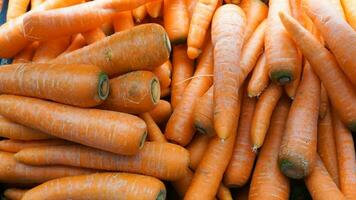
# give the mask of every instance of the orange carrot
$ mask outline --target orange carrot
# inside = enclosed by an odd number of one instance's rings
[[[190,20],[192,16],[196,5],[198,1],[199,0],[185,0],[187,7],[189,15]]]
[[[250,187],[249,194],[249,200],[257,200],[261,199],[268,200],[277,199],[284,200],[288,200],[290,191],[289,182],[288,178],[283,175],[278,166],[278,153],[282,140],[285,128],[286,120],[288,114],[289,108],[289,103],[286,98],[282,98],[279,102],[272,116],[270,128],[269,128],[265,143],[262,148],[258,157],[257,163],[254,170]]]
[[[153,73],[158,77],[159,83],[161,88],[166,88],[170,87],[171,83],[171,76],[172,66],[170,61],[169,60],[167,61],[161,65],[157,67],[153,70]]]
[[[256,153],[252,150],[251,135],[250,133],[251,129],[251,123],[256,103],[256,98],[249,98],[245,93],[242,101],[242,105],[239,123],[237,131],[237,134],[233,151],[231,160],[225,172],[224,177],[224,182],[226,186],[231,187],[241,187],[246,184],[252,172],[254,163],[256,157]]]
[[[146,8],[145,5],[142,5],[132,10],[132,15],[136,22],[137,23],[141,23],[145,18],[147,14]]]
[[[239,4],[240,2],[240,0],[225,0],[223,1],[227,4]]]
[[[210,136],[215,135],[215,133],[213,125],[213,119],[214,115],[213,108],[213,86],[211,86],[207,92],[202,96],[198,98],[196,104],[194,112],[194,127],[200,132],[204,134],[206,134]]]
[[[161,12],[163,0],[158,0],[145,4],[146,9],[147,13],[151,16],[149,17],[155,18],[159,17],[161,14]]]
[[[149,113],[143,113],[139,115],[145,122],[147,127],[148,137],[149,141],[166,142],[167,142],[163,134],[158,126],[155,121],[154,121]]]
[[[224,184],[220,184],[217,194],[218,195],[216,195],[219,200],[233,200],[231,193],[229,189],[230,188],[227,188]]]
[[[172,113],[172,108],[169,102],[168,102],[164,100],[159,100],[159,101],[156,107],[150,111],[149,112],[149,113],[153,119],[157,124],[160,124],[166,122],[170,117]]]
[[[269,127],[272,114],[283,92],[282,88],[278,85],[274,83],[271,83],[268,87],[262,94],[258,100],[256,106],[251,123],[251,140],[253,147],[255,151],[263,145],[266,134]]]
[[[146,137],[146,126],[143,120],[135,116],[123,113],[108,111],[93,109],[84,109],[27,97],[23,97],[8,95],[0,95],[0,114],[11,120],[42,131],[61,138],[119,154],[130,155],[136,154],[143,145]]]
[[[164,0],[164,10],[163,12],[164,26],[172,43],[174,44],[178,44],[183,43],[187,40],[189,28],[189,16],[188,9],[186,5],[185,0]]]
[[[156,67],[159,66],[168,60],[171,49],[170,43],[164,28],[156,24],[145,24],[133,28],[129,30],[120,32],[105,38],[100,41],[81,49],[71,52],[52,61],[53,63],[68,64],[72,63],[88,64],[92,64],[99,67],[110,76],[115,76],[127,73],[127,72],[139,70],[152,70]]]
[[[30,1],[31,0],[10,0],[8,1],[8,5],[7,16],[6,16],[7,21],[11,20],[20,16],[26,13],[28,5],[29,5]]]
[[[322,119],[326,116],[327,112],[330,110],[329,106],[330,108],[329,102],[328,95],[324,85],[321,82],[321,87],[320,100],[319,117]]]
[[[83,36],[87,44],[89,45],[101,40],[106,37],[105,33],[99,28],[95,28],[95,29],[90,30],[82,33]]]
[[[356,29],[356,2],[351,0],[341,0],[341,2],[343,7],[344,13],[345,11],[346,18],[348,22],[353,28],[355,31]]]
[[[210,138],[208,135],[204,134],[196,134],[194,138],[189,144],[186,148],[189,151],[190,155],[190,165],[189,165],[191,169],[195,170],[199,164],[207,148]]]
[[[132,11],[123,11],[125,12],[120,12],[115,15],[113,19],[113,27],[114,25],[115,32],[119,32],[125,30],[130,29],[135,26],[131,12]]]
[[[238,6],[231,4],[227,4],[218,8],[214,16],[212,23],[212,39],[214,47],[214,126],[216,133],[220,138],[225,139],[232,135],[236,132],[238,113],[237,114],[238,100],[237,95],[240,80],[239,73],[241,72],[240,65],[241,52],[243,41],[245,26],[245,16],[242,10]]]
[[[186,52],[187,46],[185,45],[181,45],[173,47],[173,59],[172,61],[173,69],[171,87],[172,87],[171,96],[171,103],[174,109],[183,97],[182,96],[184,92],[185,88],[186,88],[190,81],[190,79],[193,75],[194,71],[194,61],[189,59],[187,55],[187,50]]]
[[[37,42],[32,42],[34,43],[30,44],[18,54],[15,56],[12,63],[14,64],[19,63],[26,63],[31,62],[35,52],[39,45],[39,43]]]
[[[247,88],[248,96],[251,97],[255,97],[260,95],[263,91],[269,84],[268,67],[267,69],[266,62],[265,53],[263,53],[258,60],[254,69],[251,77],[248,84],[248,90]]]
[[[178,196],[182,198],[184,197],[187,190],[188,190],[189,186],[190,185],[194,175],[194,172],[189,169],[188,169],[185,174],[182,178],[172,182],[172,184],[175,190],[178,194]]]
[[[91,65],[82,65],[74,64],[70,65],[50,64],[39,64],[29,63],[27,64],[18,64],[6,65],[0,68],[0,79],[2,83],[0,86],[0,92],[3,94],[13,94],[47,99],[66,104],[82,107],[93,107],[103,102],[107,98],[109,91],[109,80],[106,74],[102,72],[99,68]]]
[[[49,181],[31,189],[23,196],[22,200],[53,199],[113,199],[118,198],[118,194],[123,199],[131,200],[135,199],[148,200],[152,199],[163,200],[166,198],[166,190],[164,184],[159,180],[151,177],[133,174],[121,173],[100,173],[96,174],[77,176],[61,178]],[[67,189],[69,184],[72,189]]]
[[[195,103],[199,97],[203,95],[208,89],[211,85],[213,81],[211,76],[213,72],[213,49],[210,41],[203,52],[194,74],[193,78],[188,85],[184,91],[183,97],[174,110],[167,124],[165,134],[166,138],[171,141],[179,144],[184,146],[188,144],[192,138],[194,134],[195,130],[193,122],[194,111]]]
[[[35,140],[31,141],[11,140],[1,140],[0,143],[0,150],[2,151],[11,152],[15,153],[23,149],[34,147],[45,146],[50,146],[61,145],[70,144],[70,143],[64,140],[54,139],[50,139],[48,140]]]
[[[129,156],[119,155],[104,151],[99,150],[92,148],[79,145],[51,146],[47,146],[24,149],[16,154],[15,155],[16,160],[26,164],[35,165],[63,165],[113,171],[120,171],[144,174],[166,180],[177,180],[183,177],[189,165],[189,152],[181,146],[169,143],[153,142],[146,142],[145,147],[135,155]]]
[[[8,200],[21,200],[23,196],[28,190],[24,189],[10,188],[9,188],[5,190],[3,196],[4,194],[4,197]]]
[[[70,44],[70,37],[63,37],[61,38],[41,43],[40,44],[35,53],[32,59],[33,62],[44,63],[49,61],[55,58],[65,51],[68,47]]]
[[[351,83],[343,73],[336,62],[332,54],[322,45],[319,42],[316,38],[293,19],[285,14],[281,13],[280,16],[282,21],[307,60],[309,61],[315,72],[319,77],[323,83],[326,89],[332,104],[340,116],[341,120],[345,123],[350,130],[356,130],[356,92]],[[348,41],[349,44],[351,41]]]
[[[160,91],[161,95],[161,98],[164,98],[170,96],[171,92],[171,88],[169,87],[165,87],[167,88],[161,88],[161,93]]]
[[[82,34],[77,34],[72,36],[72,40],[71,43],[65,51],[58,56],[60,56],[71,52],[81,48],[85,46],[87,44],[85,40],[85,39]]]
[[[47,0],[31,0],[31,10],[35,9],[36,8],[44,2]]]

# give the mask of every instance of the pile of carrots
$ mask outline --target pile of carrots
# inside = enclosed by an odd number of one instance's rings
[[[0,181],[6,190],[2,194],[7,200],[74,199],[173,199],[198,200],[220,199],[283,200],[303,198],[293,194],[296,183],[305,185],[311,198],[317,200],[356,200],[356,168],[355,145],[352,133],[356,133],[356,0],[348,0],[114,0],[8,0],[6,22],[0,26],[0,57],[12,59],[12,64],[0,66],[0,143]]]

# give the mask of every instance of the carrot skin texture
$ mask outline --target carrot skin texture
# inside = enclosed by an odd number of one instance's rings
[[[160,87],[163,89],[165,88],[169,88],[171,84],[172,68],[171,62],[168,59],[168,61],[157,67],[153,70],[153,72],[157,77],[159,80]]]
[[[328,111],[330,111],[329,98],[326,90],[324,85],[322,84],[324,83],[321,83],[321,87],[320,100],[319,117],[319,118],[324,119],[324,118],[327,114]]]
[[[348,22],[352,27],[355,31],[356,29],[356,3],[355,1],[345,0],[341,0],[341,2],[343,7],[344,13],[345,11],[346,18]]]
[[[194,170],[196,169],[200,162],[205,152],[211,138],[207,135],[203,134],[196,134],[194,138],[186,148],[189,152],[190,156],[190,163],[189,167]]]
[[[45,0],[31,0],[31,10],[32,10],[42,4]]]
[[[210,136],[215,135],[213,124],[214,111],[213,110],[213,86],[211,86],[207,92],[205,94],[198,98],[196,104],[194,112],[194,125],[197,130],[202,133]]]
[[[106,36],[102,29],[100,28],[95,28],[95,29],[84,32],[82,34],[87,44],[89,45],[101,40],[102,39],[106,37]]]
[[[32,42],[34,43],[30,44],[14,57],[13,60],[12,64],[23,63],[27,63],[31,62],[35,52],[39,45],[39,43],[37,42]]]
[[[135,26],[131,12],[132,11],[123,11],[125,12],[120,12],[115,15],[113,19],[113,24],[115,32],[118,32],[129,29]]]
[[[3,194],[6,199],[11,200],[21,200],[23,196],[28,190],[22,189],[13,188],[9,188],[5,190]]]
[[[156,107],[150,111],[149,112],[149,113],[153,119],[157,124],[160,124],[166,122],[170,117],[172,113],[172,108],[169,102],[164,100],[159,100],[159,101]]]
[[[119,193],[121,198],[129,200],[140,199],[144,200],[157,199],[165,199],[166,195],[166,190],[164,185],[162,182],[155,178],[140,175],[124,173],[98,173],[96,174],[86,175],[62,178],[49,181],[31,189],[24,194],[23,200],[50,199],[66,200],[67,199],[91,199],[95,200],[104,199],[115,199]],[[72,186],[72,190],[67,190],[68,185]]]
[[[3,151],[15,153],[24,149],[29,148],[43,146],[49,146],[64,145],[69,144],[71,143],[64,140],[54,139],[50,139],[48,140],[35,140],[31,141],[11,140],[1,140],[0,143],[0,150]]]
[[[98,42],[67,54],[51,61],[52,63],[71,64],[79,63],[82,64],[92,64],[99,67],[111,77],[120,75],[131,71],[142,70],[151,70],[167,61],[171,50],[170,42],[164,29],[160,25],[154,24],[145,24],[133,28],[129,30],[123,31],[107,37]]]
[[[266,61],[265,54],[263,53],[258,60],[254,69],[252,73],[252,75],[249,81],[247,90],[249,97],[254,97],[259,96],[268,85],[269,84],[269,80],[268,69],[266,65]]]
[[[142,146],[146,135],[146,126],[143,120],[135,116],[123,113],[108,111],[93,109],[84,109],[42,100],[32,98],[9,95],[0,95],[0,113],[4,116],[11,120],[42,131],[61,138],[119,154],[132,155],[137,153]]]
[[[63,37],[61,38],[52,40],[40,43],[39,47],[37,48],[35,53],[32,59],[33,62],[41,63],[45,63],[50,61],[50,60],[54,59],[66,50],[70,44],[70,37]]]
[[[219,200],[233,200],[230,190],[230,189],[223,184],[220,184],[217,194],[218,195],[216,195]]]
[[[30,0],[9,0],[8,3],[8,8],[6,18],[7,21],[9,21],[22,15],[27,12],[27,8],[30,2]]]
[[[142,5],[132,10],[132,15],[136,22],[137,23],[142,23],[142,22],[145,18],[147,14],[146,8],[145,5]]]
[[[145,122],[147,127],[148,136],[148,140],[151,141],[163,142],[167,142],[165,137],[158,126],[155,121],[154,121],[149,113],[143,113],[139,115]]]
[[[172,186],[173,186],[175,190],[178,194],[179,197],[184,198],[185,194],[187,191],[193,178],[194,174],[194,172],[192,170],[188,169],[185,174],[182,178],[172,182]]]

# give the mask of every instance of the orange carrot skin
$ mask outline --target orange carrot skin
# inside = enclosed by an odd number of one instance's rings
[[[99,173],[95,174],[69,177],[52,180],[31,189],[24,195],[23,200],[50,199],[66,200],[67,199],[113,199],[118,198],[118,193],[121,198],[129,200],[140,199],[144,200],[157,199],[165,199],[166,195],[166,190],[164,184],[158,179],[151,177],[133,174],[123,173]],[[71,190],[68,190],[68,185],[72,186]]]
[[[32,42],[34,43],[30,44],[18,54],[15,56],[12,63],[14,64],[21,63],[27,63],[31,62],[35,52],[39,45],[39,43],[37,42]]]
[[[158,0],[145,4],[146,10],[149,15],[153,18],[156,18],[160,16],[161,15],[161,11],[163,2],[163,0]]]
[[[11,140],[1,140],[0,143],[0,150],[4,151],[9,152],[15,153],[22,150],[23,149],[34,147],[45,146],[49,146],[64,145],[69,144],[71,143],[64,140],[54,139],[50,139],[48,140],[37,140],[31,141]]]
[[[177,180],[183,177],[189,165],[189,152],[181,146],[169,143],[153,142],[146,142],[142,150],[135,155],[131,156],[127,156],[119,155],[104,151],[99,150],[92,148],[79,145],[51,146],[47,146],[24,149],[16,154],[15,155],[16,160],[26,164],[35,165],[62,165],[96,169],[114,171],[120,171],[143,174],[156,177],[165,180]]]
[[[0,79],[2,83],[0,87],[0,92],[4,94],[13,94],[47,99],[62,103],[83,107],[92,107],[97,105],[107,98],[109,90],[107,75],[101,71],[98,67],[90,65],[82,65],[74,64],[70,65],[50,64],[16,64],[3,66],[0,70]]]
[[[120,12],[116,14],[113,18],[113,24],[115,32],[118,32],[129,29],[135,26],[131,12],[132,11],[123,11],[125,12]]]
[[[23,196],[28,190],[24,189],[10,188],[9,188],[5,190],[3,195],[4,195],[5,198],[9,200],[21,200]]]
[[[196,134],[194,138],[189,144],[186,148],[189,152],[190,154],[190,168],[194,170],[197,168],[205,152],[211,138],[207,135],[203,134]]]
[[[49,61],[55,58],[65,51],[68,47],[70,44],[70,37],[64,37],[57,39],[40,43],[40,44],[35,53],[32,59],[33,62],[44,63]]]
[[[132,10],[132,15],[136,22],[137,23],[141,23],[145,18],[147,14],[146,8],[145,5],[142,5]]]
[[[102,28],[95,28],[95,29],[84,32],[82,34],[85,39],[86,43],[89,45],[101,40],[102,39],[106,37],[105,33],[100,29]]]
[[[319,116],[322,120],[326,115],[329,110],[330,110],[329,99],[325,86],[324,86],[322,82],[321,84],[321,88],[320,99],[320,103]]]
[[[23,97],[8,95],[0,95],[0,114],[11,120],[42,131],[61,138],[115,153],[129,155],[136,154],[142,146],[146,136],[146,126],[144,121],[135,116],[123,113],[108,111],[93,109],[84,109],[27,97]],[[68,121],[70,118],[70,124]]]
[[[256,153],[252,151],[251,136],[250,132],[251,130],[251,123],[256,103],[256,98],[249,98],[246,93],[244,95],[239,122],[236,139],[232,155],[232,157],[224,175],[224,184],[229,187],[241,187],[246,184],[252,172],[254,163],[256,157]]]
[[[32,10],[42,4],[45,0],[31,0],[31,10]]]
[[[156,123],[152,118],[150,114],[148,113],[143,113],[139,115],[145,122],[147,126],[148,137],[149,141],[166,142],[167,142],[166,138],[165,137]]]
[[[354,28],[352,29],[356,30],[356,3],[355,1],[345,0],[341,0],[341,1],[348,23]]]
[[[217,194],[218,195],[216,195],[219,200],[233,200],[232,197],[230,190],[230,189],[223,184],[220,184]]]
[[[190,20],[192,16],[196,5],[198,1],[199,0],[185,0],[188,10]]]
[[[59,55],[60,56],[64,54],[66,54],[81,48],[85,46],[87,44],[85,40],[85,39],[82,34],[77,34],[72,36],[72,40],[71,43],[66,50]]]
[[[254,69],[251,77],[248,84],[248,88],[247,90],[249,97],[254,97],[259,96],[268,85],[269,84],[269,80],[268,69],[266,65],[266,61],[265,54],[263,53],[258,60]]]
[[[159,100],[159,101],[156,107],[150,111],[149,112],[149,113],[153,119],[157,124],[160,124],[166,122],[170,117],[172,113],[172,108],[169,102],[168,102],[164,100]]]
[[[177,193],[178,193],[179,197],[184,198],[185,194],[187,191],[190,185],[194,175],[194,172],[192,170],[188,169],[185,174],[182,178],[172,182],[172,185]]]
[[[67,54],[52,61],[52,63],[69,64],[73,64],[77,63],[84,64],[92,64],[99,67],[111,77],[127,73],[127,72],[139,70],[152,70],[156,67],[159,66],[168,60],[171,49],[170,43],[164,28],[156,24],[146,24],[138,26],[126,31],[123,31],[107,37],[98,42]]]
[[[196,104],[194,112],[194,125],[197,130],[202,133],[210,136],[215,135],[213,124],[214,111],[213,110],[213,85],[203,96],[199,97],[196,103]]]
[[[31,0],[9,0],[8,3],[7,17],[7,21],[11,20],[20,16],[26,13],[28,5],[29,5],[30,1]]]
[[[226,5],[219,7],[215,13],[212,23],[212,40],[214,48],[214,128],[217,134],[220,138],[225,139],[236,132],[235,128],[237,127],[238,109],[237,93],[239,87],[240,77],[238,76],[241,71],[240,67],[241,49],[242,49],[245,26],[245,16],[242,10],[238,6],[231,4],[226,4]]]
[[[171,76],[172,66],[170,61],[169,60],[167,61],[161,65],[157,67],[153,70],[153,73],[156,75],[159,80],[159,81],[161,88],[169,88],[171,84]]]
[[[260,152],[255,169],[253,173],[252,179],[249,192],[249,198],[247,199],[253,200],[264,199],[268,200],[277,199],[283,199],[287,200],[289,197],[289,193],[290,189],[289,184],[289,179],[283,175],[279,168],[278,163],[278,152],[281,144],[285,126],[290,104],[286,98],[282,98],[279,102],[272,116],[271,123],[265,142]]]

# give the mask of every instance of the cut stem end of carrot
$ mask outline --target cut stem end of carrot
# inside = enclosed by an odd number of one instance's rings
[[[157,104],[159,102],[161,94],[160,92],[161,88],[160,90],[160,84],[158,79],[156,78],[154,78],[151,83],[151,92],[152,102],[153,100],[154,104]]]
[[[99,77],[98,94],[100,99],[102,100],[106,100],[107,96],[108,98],[110,87],[108,75],[104,73],[100,73]]]
[[[281,85],[285,85],[291,82],[293,79],[292,75],[290,71],[275,71],[270,74],[270,77],[272,81],[277,82]]]
[[[139,148],[142,149],[145,143],[147,136],[147,131],[145,131],[141,139]]]
[[[302,169],[300,169],[292,162],[288,160],[284,159],[283,158],[280,162],[280,168],[283,174],[290,178],[296,179],[300,179],[304,178],[305,175]]]
[[[166,198],[166,190],[161,190],[158,195],[156,199],[157,200],[165,200]]]
[[[166,46],[169,53],[170,54],[172,50],[172,48],[170,40],[168,35],[167,32],[164,36],[164,41]]]

